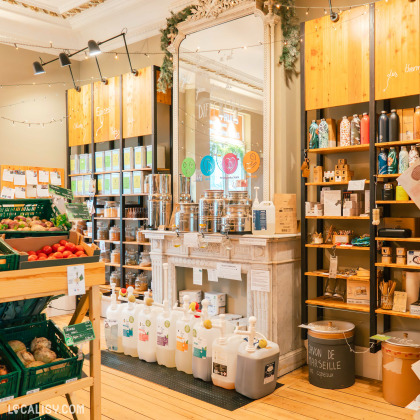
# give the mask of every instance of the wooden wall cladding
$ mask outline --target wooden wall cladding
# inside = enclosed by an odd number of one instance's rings
[[[375,96],[377,100],[420,94],[420,1],[396,0],[382,1],[375,3]]]
[[[89,144],[91,143],[91,125],[92,121],[91,110],[91,103],[92,93],[91,84],[87,85],[81,86],[81,92],[78,92],[74,89],[68,90],[68,114],[69,118],[68,123],[68,128],[69,146],[75,146]]]
[[[120,138],[120,107],[121,87],[120,76],[107,79],[109,84],[105,85],[99,81],[94,84],[94,142],[101,142],[113,140]]]
[[[306,109],[311,110],[369,101],[369,8],[364,6],[341,12],[339,22],[333,23],[328,15],[305,23],[305,61]]]

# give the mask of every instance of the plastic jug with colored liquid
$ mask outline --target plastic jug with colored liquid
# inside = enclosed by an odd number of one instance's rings
[[[254,202],[252,206],[252,233],[255,235],[275,235],[275,207],[272,201],[263,201],[260,203],[258,199],[258,193],[259,187],[254,187],[256,193]]]
[[[211,381],[212,367],[212,347],[214,340],[220,336],[220,328],[214,328],[208,316],[208,311],[209,301],[205,298],[201,303],[202,307],[201,318],[198,322],[196,322],[193,328],[193,344],[192,367],[193,377],[201,379],[204,381]]]
[[[212,355],[212,373],[211,378],[214,385],[227,389],[235,389],[235,382],[237,362],[237,354],[239,346],[242,343],[243,339],[240,335],[234,334],[226,337],[226,322],[224,314],[220,314],[219,317],[220,321],[220,325],[214,325],[213,328],[220,328],[220,337],[213,342]]]
[[[189,309],[189,296],[185,295],[183,298],[183,305],[182,309],[183,313],[182,318],[178,319],[176,323],[176,344],[175,361],[177,370],[190,374],[192,374],[192,332],[193,328],[192,327],[195,319],[192,313]]]
[[[254,317],[249,317],[249,327],[248,331],[240,331],[236,329],[234,334],[248,337],[247,341],[242,342],[239,347],[238,352],[235,386],[236,391],[245,396],[252,399],[259,399],[271,393],[275,390],[277,378],[279,359],[279,348],[277,344],[268,340],[261,334],[257,333],[255,328],[257,319]],[[257,339],[255,335],[259,335],[261,338]]]
[[[133,293],[134,291],[133,287],[130,286],[127,290],[128,294],[128,302],[125,306],[122,311],[122,343],[124,354],[129,355],[133,357],[138,357],[137,346],[137,334],[136,336],[135,331],[137,324],[137,319],[138,309],[136,306],[136,301]]]
[[[152,310],[153,300],[148,294],[145,294],[144,306],[142,311],[138,315],[137,327],[138,335],[137,348],[138,356],[140,359],[150,363],[156,362],[156,321],[157,315],[156,311]]]
[[[112,291],[111,296],[111,303],[106,312],[106,318],[104,322],[105,332],[105,337],[106,343],[108,350],[113,351],[119,353],[123,353],[122,336],[122,331],[118,331],[122,328],[121,313],[122,305],[118,304],[115,292],[115,288],[116,284],[112,282],[111,287]]]

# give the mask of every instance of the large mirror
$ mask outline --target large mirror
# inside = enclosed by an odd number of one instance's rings
[[[271,197],[270,173],[272,173],[270,152],[273,148],[271,135],[272,59],[271,39],[274,39],[274,26],[277,21],[275,16],[263,9],[259,2],[243,1],[237,6],[224,6],[227,10],[221,12],[215,1],[208,2],[198,19],[190,19],[178,25],[179,33],[174,44],[174,177],[182,175],[191,176],[190,191],[192,201],[197,203],[205,190],[223,190],[225,194],[231,191],[247,191],[250,197],[255,198],[254,186],[260,188],[259,200]],[[178,202],[181,192],[178,187],[183,183],[174,182],[174,199]],[[218,14],[212,13],[217,8]]]

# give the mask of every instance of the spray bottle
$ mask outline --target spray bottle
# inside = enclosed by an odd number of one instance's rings
[[[247,340],[241,343],[238,350],[237,368],[236,372],[235,385],[236,391],[249,398],[254,399],[259,399],[271,393],[275,390],[279,360],[279,347],[277,344],[267,340],[262,334],[256,332],[255,326],[257,321],[255,317],[249,317],[249,327],[248,331],[239,331],[237,327],[234,332],[235,335],[246,336]],[[257,340],[256,335],[262,337]]]
[[[220,325],[214,325],[213,328],[220,328],[220,337],[213,342],[212,355],[212,371],[211,378],[214,385],[229,389],[235,389],[235,381],[237,361],[237,353],[239,346],[243,340],[239,335],[231,335],[226,338],[226,322],[224,314],[219,314],[220,321]]]
[[[195,319],[192,313],[189,309],[189,296],[185,295],[183,298],[183,306],[182,308],[183,314],[182,318],[178,319],[176,323],[176,344],[175,361],[177,370],[190,374],[192,374],[192,325]]]
[[[135,304],[136,300],[133,293],[134,291],[133,287],[130,286],[127,290],[128,294],[128,303],[122,311],[123,326],[122,337],[122,342],[124,354],[129,355],[133,357],[138,357],[137,346],[137,338],[134,332],[137,324],[137,309]]]
[[[111,286],[112,293],[111,294],[111,303],[106,312],[106,318],[104,323],[105,329],[105,337],[106,343],[108,350],[113,351],[119,353],[123,353],[122,338],[122,332],[118,331],[121,329],[121,305],[117,304],[117,300],[115,292],[116,283],[112,283]]]

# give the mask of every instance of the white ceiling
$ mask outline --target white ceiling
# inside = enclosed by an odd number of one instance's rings
[[[119,34],[123,28],[128,28],[127,39],[129,44],[159,34],[159,29],[165,26],[166,19],[169,15],[171,10],[179,10],[194,1],[190,0],[102,0],[102,3],[84,10],[80,13],[64,18],[60,16],[52,16],[47,13],[51,12],[61,15],[89,2],[89,0],[17,0],[16,4],[12,4],[4,0],[0,0],[0,43],[11,44],[16,43],[31,44],[20,47],[46,53],[58,54],[59,50],[37,47],[42,46],[48,47],[51,41],[54,47],[78,50],[86,46],[89,39],[101,41]],[[108,51],[122,46],[122,39],[121,38],[107,44],[101,48]],[[29,7],[24,7],[23,3],[28,6],[34,6],[42,10],[34,10]]]

